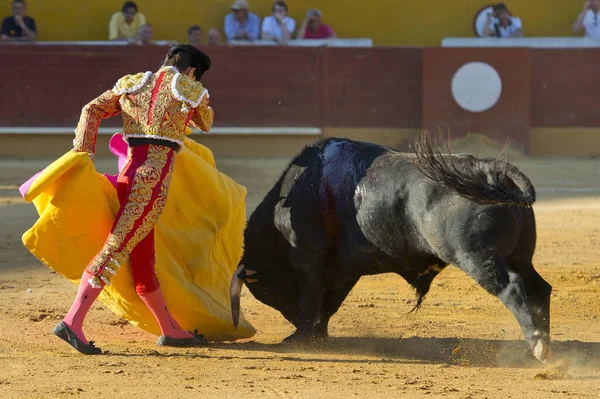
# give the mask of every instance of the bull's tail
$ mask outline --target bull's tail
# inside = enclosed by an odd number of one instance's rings
[[[429,178],[453,189],[461,196],[479,204],[509,204],[527,207],[532,206],[536,199],[535,189],[529,179],[517,168],[506,160],[508,149],[507,145],[497,158],[489,160],[479,159],[473,156],[463,157],[451,156],[449,149],[447,154],[442,154],[436,142],[426,132],[420,139],[415,142],[416,164],[420,171]]]

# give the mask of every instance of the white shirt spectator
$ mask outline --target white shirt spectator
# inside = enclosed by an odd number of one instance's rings
[[[583,20],[583,25],[585,29],[585,36],[596,39],[600,39],[600,11],[598,14],[593,12],[591,9],[587,11]]]
[[[500,37],[505,38],[514,36],[517,31],[522,28],[522,23],[520,18],[511,16],[509,19],[509,23],[506,27],[502,26],[497,18],[493,18],[492,21],[491,27],[494,32],[493,37]]]
[[[281,38],[282,32],[281,28],[279,24],[273,15],[264,18],[262,25],[262,34],[267,33],[279,39]],[[294,32],[296,23],[294,19],[288,16],[284,17],[284,22],[288,30],[292,33]]]

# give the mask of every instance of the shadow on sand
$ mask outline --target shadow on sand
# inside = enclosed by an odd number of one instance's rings
[[[196,357],[205,358],[260,360],[276,358],[283,361],[291,361],[311,363],[334,363],[431,364],[456,365],[467,367],[540,368],[544,366],[532,356],[525,342],[516,340],[490,340],[467,338],[424,338],[414,337],[408,338],[332,337],[325,341],[309,345],[287,344],[264,344],[251,341],[239,343],[213,343],[208,347],[209,351],[188,348],[185,353],[161,350],[160,352],[155,350],[126,354],[112,353],[116,356]],[[569,368],[579,368],[600,369],[600,342],[563,341],[552,341],[553,358],[547,366],[565,365]],[[254,351],[255,355],[247,354]]]
[[[215,348],[233,350],[274,352],[289,357],[296,353],[326,355],[331,358],[338,354],[373,357],[378,357],[381,362],[411,362],[441,364],[454,364],[478,367],[505,367],[522,368],[536,367],[542,365],[531,354],[525,341],[515,340],[490,340],[467,338],[422,338],[416,337],[395,339],[391,338],[356,337],[331,337],[326,341],[308,346],[302,346],[290,344],[261,344],[253,342],[226,344],[216,344]],[[600,343],[594,342],[566,341],[552,341],[553,356],[552,362],[568,361],[572,367],[600,368]]]

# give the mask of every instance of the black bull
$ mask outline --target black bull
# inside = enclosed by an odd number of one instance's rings
[[[309,340],[326,337],[329,321],[361,276],[392,272],[401,276],[416,289],[418,307],[429,290],[432,280],[449,264],[457,266],[505,304],[515,317],[535,357],[544,362],[550,357],[549,312],[551,287],[535,270],[532,263],[536,242],[535,216],[531,206],[535,200],[535,191],[528,178],[513,165],[501,159],[481,159],[468,155],[443,155],[431,140],[425,136],[415,144],[415,154],[401,153],[386,147],[343,139],[327,139],[306,147],[287,167],[278,181],[251,215],[246,228],[244,254],[231,282],[232,315],[236,326],[239,318],[240,294],[244,282],[255,298],[277,310],[296,327],[296,332],[285,340]]]

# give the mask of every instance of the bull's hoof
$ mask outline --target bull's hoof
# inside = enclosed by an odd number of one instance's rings
[[[329,337],[328,333],[328,329],[327,325],[316,324],[318,325],[314,326],[313,333],[314,338],[318,340],[325,340]]]
[[[308,345],[317,343],[325,339],[326,337],[316,335],[312,334],[302,333],[297,331],[286,338],[281,342],[287,344],[291,344]]]
[[[534,346],[533,351],[534,356],[541,362],[543,363],[547,363],[547,361],[551,359],[552,355],[551,349],[549,343],[544,341],[545,340],[539,339]]]
[[[291,343],[296,344],[304,344],[309,343],[309,336],[305,334],[304,334],[297,331],[292,334],[284,339],[282,342],[287,344]]]

